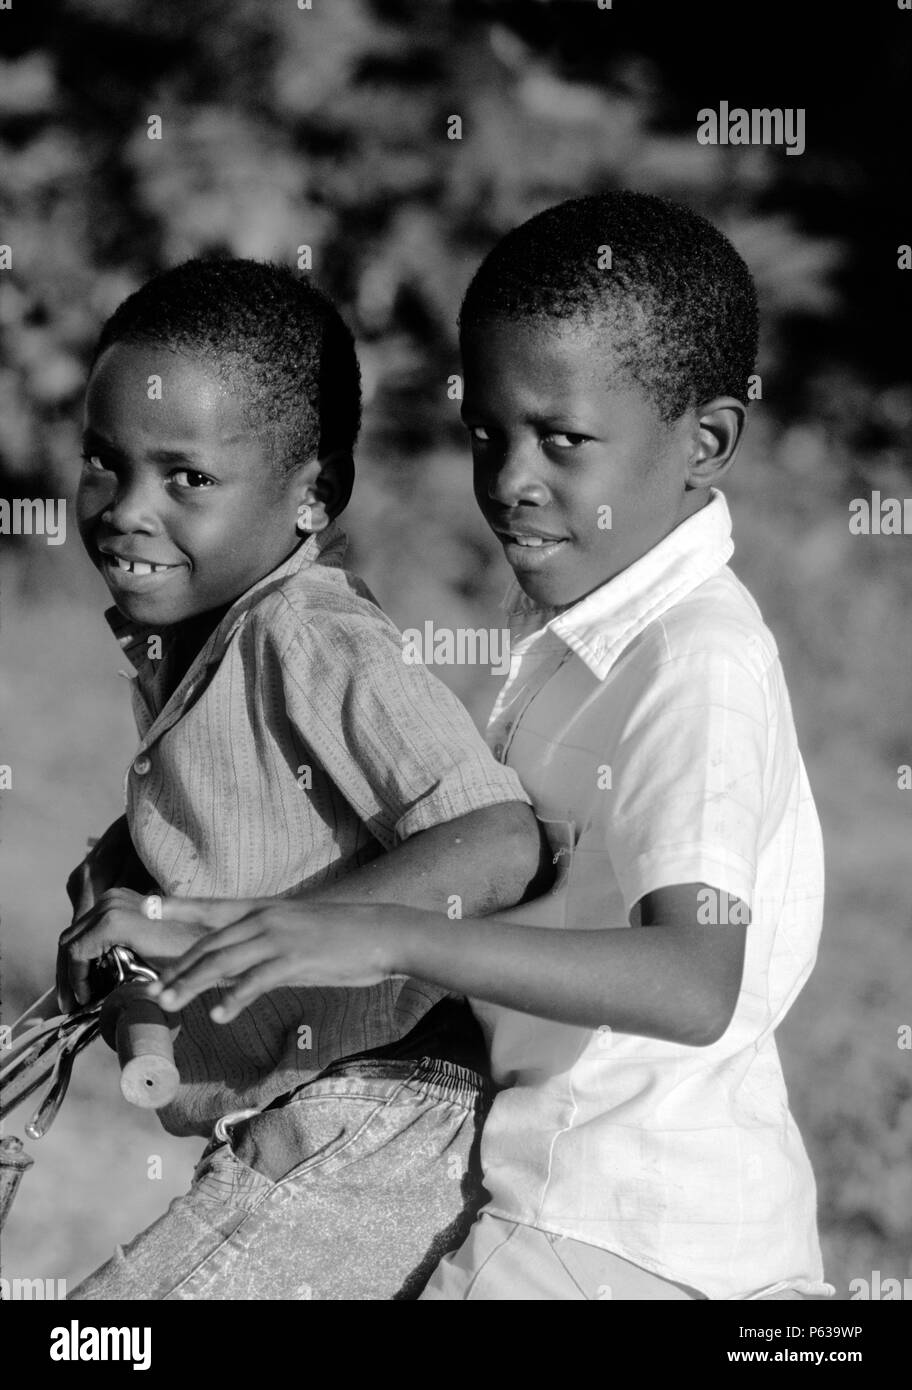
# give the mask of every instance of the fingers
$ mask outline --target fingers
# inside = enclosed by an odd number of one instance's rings
[[[209,1013],[214,1022],[222,1024],[230,1022],[260,997],[287,982],[287,961],[277,957],[258,964],[239,977],[225,996]]]
[[[129,888],[108,889],[86,912],[80,914],[61,935],[58,962],[58,990],[62,1002],[85,1004],[90,997],[89,976],[92,963],[115,943],[131,948],[152,965],[163,963],[171,966],[197,946],[204,944],[209,934],[237,927],[257,904],[255,900],[219,901],[167,898],[151,895],[144,898]],[[251,928],[245,925],[239,934],[219,943],[225,945],[251,937]],[[188,957],[184,964],[193,964],[200,956]]]
[[[118,938],[105,932],[104,923],[101,926],[69,946],[67,954],[67,968],[70,987],[77,1005],[87,1004],[91,998],[89,978],[93,961],[99,959],[109,947],[117,943]]]
[[[111,890],[60,935],[58,957],[58,990],[62,1004],[68,1003],[68,1013],[73,1007],[71,999],[80,1005],[88,1002],[91,996],[89,979],[92,963],[100,958],[113,944],[120,944],[142,952],[148,927],[136,909],[140,901],[138,895],[127,890]]]
[[[188,969],[210,955],[227,947],[234,946],[252,939],[258,934],[260,927],[258,916],[252,913],[249,917],[234,923],[216,932],[200,937],[190,945],[180,957],[169,964],[161,973],[160,984],[164,987],[172,983]]]
[[[200,940],[175,963],[163,972],[157,985],[150,986],[150,992],[167,1011],[176,1013],[201,993],[228,978],[232,978],[261,961],[266,951],[272,952],[255,919],[251,918]]]
[[[160,920],[168,922],[179,922],[202,926],[214,931],[218,931],[242,920],[261,904],[259,900],[197,899],[174,897],[163,897],[160,901]]]
[[[139,894],[127,889],[111,889],[102,895],[87,911],[76,918],[72,924],[62,932],[59,941],[62,947],[78,937],[96,920],[112,912],[130,913],[136,919],[142,899]]]

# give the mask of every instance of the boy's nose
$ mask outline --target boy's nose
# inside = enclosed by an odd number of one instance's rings
[[[532,505],[544,505],[549,497],[547,486],[541,478],[535,457],[525,450],[514,449],[503,453],[499,461],[489,469],[487,477],[487,490],[489,498],[503,507],[513,507],[522,502]]]
[[[102,513],[102,520],[113,529],[123,533],[140,531],[151,532],[158,528],[148,489],[135,485],[121,484]]]

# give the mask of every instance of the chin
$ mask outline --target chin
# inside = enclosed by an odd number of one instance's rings
[[[562,606],[571,601],[564,595],[562,586],[528,576],[515,576],[524,594],[536,604],[542,607],[555,607]]]
[[[536,579],[530,576],[524,576],[521,580],[516,576],[523,591],[533,602],[542,607],[565,609],[571,607],[608,581],[609,576],[601,577],[579,577],[576,581]]]
[[[111,595],[112,601],[120,613],[131,621],[145,625],[166,627],[182,621],[184,614],[171,612],[154,603],[139,597],[129,597],[121,593]]]

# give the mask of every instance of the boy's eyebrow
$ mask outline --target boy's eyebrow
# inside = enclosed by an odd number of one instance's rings
[[[183,448],[159,448],[149,452],[148,457],[152,462],[164,464],[183,463],[197,463],[201,461],[201,455],[194,450]]]
[[[585,434],[591,434],[592,426],[588,429],[574,428],[583,425],[576,413],[566,409],[556,409],[552,412],[531,412],[524,418],[524,423],[542,431],[564,429],[570,432]],[[463,423],[468,425],[469,419],[477,417],[479,413],[472,405],[464,400],[460,409],[460,417]]]
[[[193,449],[178,447],[174,448],[160,448],[149,451],[148,457],[153,462],[166,465],[168,464],[183,463],[195,464],[200,462],[202,456]],[[109,453],[120,456],[122,452],[119,448],[92,428],[88,428],[83,432],[82,441],[84,449],[102,448]]]

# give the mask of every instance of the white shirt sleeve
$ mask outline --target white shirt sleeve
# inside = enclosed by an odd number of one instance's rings
[[[679,883],[705,882],[740,899],[752,908],[764,809],[764,790],[770,722],[763,679],[725,649],[668,656],[644,688],[641,670],[635,674],[636,694],[619,726],[616,745],[611,751],[612,788],[606,800],[605,842],[628,912],[647,892]]]

